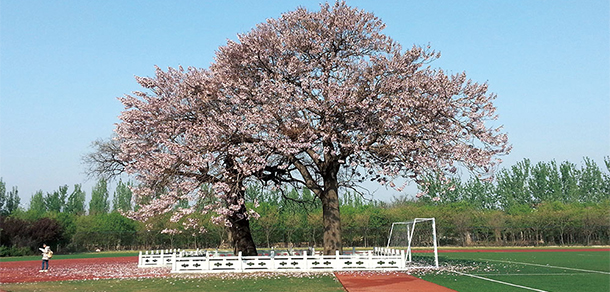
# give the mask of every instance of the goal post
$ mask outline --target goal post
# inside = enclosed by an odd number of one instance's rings
[[[420,265],[430,265],[425,263],[417,263],[413,261],[413,248],[432,249],[434,260],[433,266],[437,268],[439,267],[438,256],[438,250],[436,232],[435,218],[416,218],[409,221],[392,223],[388,239],[387,248],[397,247],[404,248],[406,247],[406,252],[405,254],[407,263],[417,266]]]

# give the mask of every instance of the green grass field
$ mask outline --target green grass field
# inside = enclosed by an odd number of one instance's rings
[[[606,292],[610,290],[610,252],[598,251],[593,252],[577,251],[569,252],[489,252],[449,253],[441,254],[440,261],[445,264],[474,267],[474,269],[461,271],[462,274],[451,272],[422,275],[422,279],[442,285],[461,292],[476,291],[570,291]]]
[[[610,252],[600,251],[573,251],[569,252],[460,252],[440,254],[440,262],[445,268],[438,272],[428,272],[417,275],[423,279],[461,292],[478,291],[570,291],[605,292],[610,291]],[[148,279],[125,279],[51,282],[12,284],[1,284],[0,289],[8,291],[306,291],[343,291],[341,284],[330,275],[312,275],[297,277],[275,276],[271,274],[267,276],[246,276],[242,278],[230,278],[174,276],[166,278]],[[107,256],[133,256],[135,253],[97,253],[93,254],[66,255],[61,257],[70,258],[100,257]]]

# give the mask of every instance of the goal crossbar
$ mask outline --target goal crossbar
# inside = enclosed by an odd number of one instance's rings
[[[408,262],[412,262],[412,241],[416,225],[423,222],[431,221],[432,231],[432,238],[434,255],[435,267],[437,268],[439,267],[438,258],[438,251],[436,233],[435,218],[417,218],[408,221],[400,222],[394,222],[391,227],[387,245],[388,249],[390,247],[390,243],[394,229],[395,225],[407,225],[407,242],[408,242],[406,254],[407,260]]]

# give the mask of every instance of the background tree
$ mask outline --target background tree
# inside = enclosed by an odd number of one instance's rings
[[[535,165],[531,168],[531,175],[528,181],[528,186],[532,196],[533,201],[536,203],[553,201],[561,199],[561,184],[560,175],[555,162],[551,161],[550,163],[540,162]]]
[[[34,222],[31,228],[31,236],[35,244],[30,246],[32,249],[36,249],[44,243],[48,245],[53,246],[56,251],[57,249],[57,243],[62,240],[62,235],[63,231],[60,223],[55,220],[50,218],[44,217]]]
[[[507,210],[515,206],[520,206],[525,205],[530,206],[534,203],[528,187],[528,180],[531,168],[531,164],[529,159],[525,159],[515,165],[514,165],[509,169],[503,169],[498,173],[496,191],[500,200],[500,204],[503,209]]]
[[[610,168],[610,156],[606,156],[608,157],[604,157],[604,162],[606,167],[606,171],[608,171],[603,174],[604,180],[603,178],[604,182],[602,189],[603,193],[608,194],[610,194],[610,172],[609,174]]]
[[[502,234],[506,227],[506,222],[507,218],[505,213],[499,210],[491,210],[482,214],[482,215],[485,226],[491,229],[493,241],[492,242],[496,245],[503,245],[503,239]]]
[[[75,184],[73,190],[67,199],[65,209],[64,207],[64,212],[71,214],[78,215],[84,215],[86,210],[85,206],[86,194],[81,188],[81,184]]]
[[[134,241],[136,233],[136,225],[134,221],[123,216],[115,212],[110,213],[84,216],[78,217],[76,226],[77,226],[74,236],[74,243],[88,250],[92,251],[99,247],[107,250],[118,249],[124,246],[129,248]]]
[[[276,183],[289,182],[307,187],[321,200],[324,220],[324,253],[329,254],[342,249],[338,193],[340,187],[350,187],[369,178],[402,189],[393,182],[398,177],[415,179],[428,170],[452,172],[456,161],[463,163],[467,168],[487,171],[495,165],[494,156],[508,152],[506,136],[497,128],[485,126],[485,121],[495,118],[493,102],[495,95],[487,93],[487,85],[469,81],[463,73],[450,76],[424,65],[439,57],[437,52],[415,46],[405,52],[400,45],[382,33],[384,24],[371,13],[349,7],[342,1],[332,6],[323,3],[319,12],[311,12],[302,7],[277,19],[270,19],[218,50],[216,61],[210,68],[214,78],[220,81],[225,103],[232,104],[232,110],[239,110],[242,123],[252,124],[253,136],[265,151],[276,155],[269,157],[267,170],[287,170],[272,175],[284,174]]]
[[[602,172],[598,166],[595,161],[587,157],[583,158],[583,164],[581,168],[579,180],[579,202],[598,202],[610,198],[610,194],[606,193],[603,193],[602,189],[604,185]]]
[[[473,208],[468,204],[464,202],[455,203],[445,206],[445,208],[449,208],[453,211],[449,212],[442,212],[450,215],[448,217],[450,225],[454,227],[456,232],[459,236],[460,240],[460,244],[463,246],[468,246],[472,245],[472,224],[476,215]]]
[[[28,211],[30,214],[36,218],[42,217],[47,210],[42,190],[38,191],[31,197]]]
[[[48,193],[44,198],[45,203],[47,211],[59,213],[62,212],[65,207],[67,195],[68,185],[63,185],[65,186],[60,186],[57,190],[52,193]]]
[[[553,160],[547,163],[549,169],[548,184],[549,189],[547,192],[547,200],[552,201],[562,201],[562,188],[561,176],[556,162],[557,161]]]
[[[104,179],[100,179],[97,183],[92,189],[91,198],[89,205],[89,215],[105,214],[109,212],[110,208],[109,196],[109,192],[107,186],[107,181]]]
[[[57,238],[55,242],[56,246],[55,245],[56,250],[55,251],[63,253],[66,251],[75,251],[72,242],[77,226],[76,225],[77,215],[69,213],[63,212],[60,213],[56,212],[50,212],[44,217],[54,220],[59,225],[59,229],[61,233]]]
[[[610,222],[610,213],[601,203],[600,205],[586,206],[578,212],[577,216],[580,218],[576,220],[582,222],[582,233],[584,237],[584,241],[580,242],[586,245],[591,245],[593,236],[600,230],[603,230],[606,225]],[[603,238],[603,236],[598,236],[598,238]]]
[[[18,194],[18,188],[14,185],[7,195],[7,200],[5,206],[5,211],[9,214],[11,214],[19,209],[20,202],[21,200]]]
[[[122,182],[122,180],[119,180],[118,184],[117,184],[113,198],[112,209],[114,211],[122,211],[126,212],[128,211],[132,211],[132,192],[130,188],[131,184]]]
[[[464,194],[461,181],[457,178],[448,178],[442,173],[438,172],[436,173],[428,173],[422,176],[418,185],[419,192],[416,196],[417,200],[429,203],[433,202],[444,203],[449,203],[462,201]]]
[[[1,177],[0,179],[0,212],[4,213],[3,212],[5,209],[6,199],[7,201],[6,194],[6,185],[2,179]]]
[[[461,190],[463,193],[463,199],[475,208],[480,209],[499,209],[498,201],[498,197],[495,191],[494,185],[490,181],[486,180],[482,180],[477,177],[471,177],[463,186]]]
[[[6,185],[4,181],[0,177],[0,215],[8,215],[12,213],[19,208],[20,198],[18,194],[18,190],[16,186],[13,186],[12,190],[7,193],[6,190]]]
[[[271,248],[271,240],[273,233],[283,224],[280,220],[280,213],[277,205],[269,202],[261,202],[257,208],[254,208],[261,217],[253,223],[253,229],[259,229],[264,235],[264,242],[267,248]]]
[[[60,225],[55,219],[44,217],[31,220],[27,219],[10,216],[11,217],[0,216],[0,227],[2,230],[2,238],[1,245],[9,248],[10,254],[3,254],[9,256],[22,255],[26,255],[38,250],[42,243],[46,243],[53,246],[53,249],[56,250],[56,244],[62,240],[62,235],[63,231]],[[0,247],[0,254],[5,252]]]
[[[559,169],[561,174],[561,178],[562,202],[566,203],[571,202],[578,202],[579,193],[578,178],[579,180],[580,173],[575,164],[571,162],[565,161],[560,164]]]

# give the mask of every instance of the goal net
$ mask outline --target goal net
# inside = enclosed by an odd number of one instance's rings
[[[416,218],[412,220],[404,222],[396,222],[392,223],[388,239],[387,248],[406,249],[406,260],[410,267],[434,267],[439,268],[436,232],[435,218]]]

